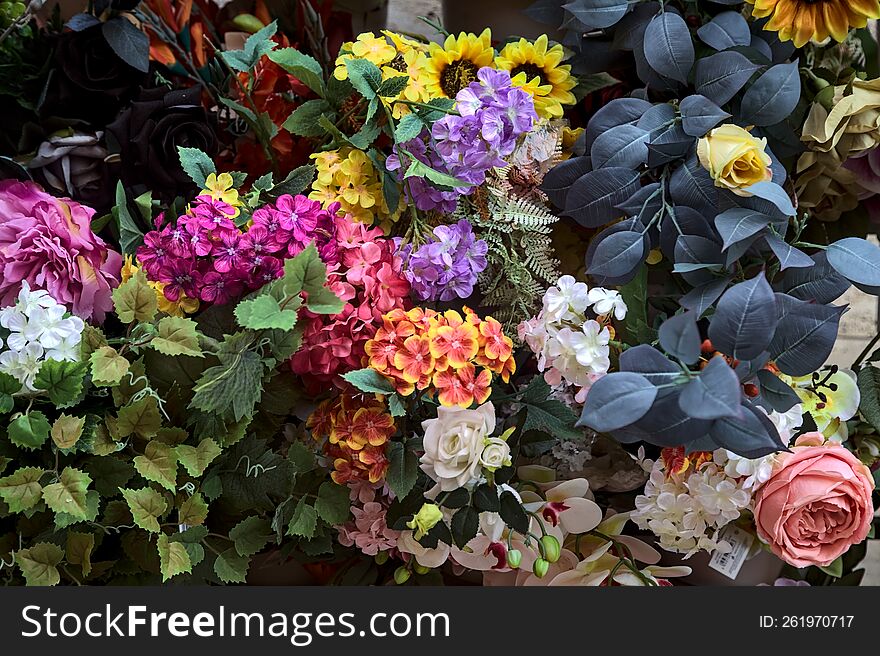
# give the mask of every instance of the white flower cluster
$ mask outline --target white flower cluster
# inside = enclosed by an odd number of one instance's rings
[[[578,387],[575,399],[582,403],[591,384],[606,374],[610,365],[609,356],[610,333],[607,327],[587,314],[588,309],[598,317],[612,315],[618,320],[625,319],[627,307],[619,292],[602,288],[589,289],[585,283],[578,282],[571,276],[565,275],[560,278],[556,285],[549,288],[543,298],[543,309],[537,316],[519,325],[519,336],[537,356],[539,370],[544,372],[544,378],[550,386],[569,385]]]
[[[651,531],[658,537],[663,548],[690,556],[700,550],[727,552],[731,546],[725,541],[716,539],[719,529],[740,517],[741,512],[749,506],[752,498],[743,481],[726,474],[724,467],[712,461],[703,464],[695,470],[691,469],[681,476],[668,474],[661,459],[654,463],[643,495],[637,496],[635,501],[636,509],[630,517],[639,528]]]
[[[48,359],[59,361],[78,361],[80,356],[80,345],[84,322],[77,316],[66,316],[68,308],[56,302],[45,290],[31,290],[27,282],[23,282],[16,304],[0,310],[0,326],[9,332],[5,345],[0,338],[0,371],[14,377],[29,391],[35,391],[34,380],[43,362]]]

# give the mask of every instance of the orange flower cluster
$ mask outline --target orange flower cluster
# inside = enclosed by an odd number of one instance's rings
[[[474,403],[483,404],[490,396],[492,373],[499,375],[506,383],[515,369],[512,340],[503,333],[502,324],[490,317],[482,319],[470,308],[464,307],[464,317],[453,309],[441,314],[429,309],[415,308],[408,311],[396,309],[383,316],[383,325],[365,345],[370,367],[392,380],[398,392],[405,396],[412,394],[416,389],[438,394],[439,402],[445,406],[469,407]]]
[[[661,457],[668,477],[674,475],[681,476],[691,471],[696,471],[700,469],[703,464],[712,461],[713,456],[712,452],[704,451],[687,452],[686,447],[682,446],[670,447],[661,449]]]
[[[322,402],[309,417],[306,424],[315,439],[328,438],[324,448],[328,456],[333,459],[334,470],[330,476],[337,484],[344,484],[353,479],[365,479],[374,483],[384,478],[388,465],[386,454],[387,443],[396,430],[394,419],[388,412],[385,404],[372,397],[341,395]]]

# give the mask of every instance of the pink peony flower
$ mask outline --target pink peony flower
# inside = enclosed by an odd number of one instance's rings
[[[24,280],[34,289],[44,289],[73,313],[83,319],[101,323],[112,307],[111,290],[119,284],[122,259],[120,254],[108,248],[107,244],[92,232],[90,223],[95,211],[69,199],[56,198],[46,193],[34,182],[0,181],[0,307],[13,304]]]
[[[854,545],[863,541],[869,532],[873,515],[872,494],[874,486],[870,471],[846,447],[833,443],[825,443],[821,433],[809,433],[800,437],[791,452],[779,454],[773,474],[756,492],[754,513],[758,534],[778,557],[796,567],[827,566]]]

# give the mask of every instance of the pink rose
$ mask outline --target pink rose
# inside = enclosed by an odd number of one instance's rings
[[[77,316],[100,323],[113,307],[111,293],[119,283],[122,260],[120,254],[108,248],[104,241],[93,233],[90,226],[95,210],[68,199],[60,199],[47,194],[34,182],[0,181],[0,308],[14,303],[22,281],[26,280],[33,289],[45,289],[58,302],[64,304]]]
[[[827,566],[854,545],[863,541],[869,532],[873,515],[872,492],[874,485],[870,471],[845,447],[833,443],[823,444],[824,439],[820,433],[808,433],[800,438],[790,453],[780,454],[771,477],[756,492],[754,514],[759,535],[779,558],[796,567]]]

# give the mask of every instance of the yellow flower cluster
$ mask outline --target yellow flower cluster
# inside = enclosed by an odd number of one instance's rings
[[[159,311],[171,316],[182,317],[188,314],[192,314],[198,311],[200,304],[199,299],[189,298],[183,292],[177,302],[173,302],[168,300],[164,293],[165,283],[154,281],[148,281],[149,286],[155,291]],[[127,255],[121,270],[121,282],[125,283],[138,272],[139,268],[135,263],[131,255]]]
[[[309,198],[320,202],[325,209],[332,203],[339,202],[342,211],[351,215],[354,220],[369,225],[377,222],[386,229],[399,218],[403,207],[402,202],[395,208],[389,208],[384,198],[381,181],[368,155],[362,151],[350,148],[316,153],[310,156],[315,160],[317,174]]]
[[[216,201],[220,201],[229,205],[235,209],[234,217],[238,216],[240,212],[239,208],[241,204],[238,191],[234,187],[234,181],[232,177],[229,173],[224,173],[218,174],[212,173],[207,176],[205,183],[205,189],[200,190],[200,195],[205,195],[209,196]]]

